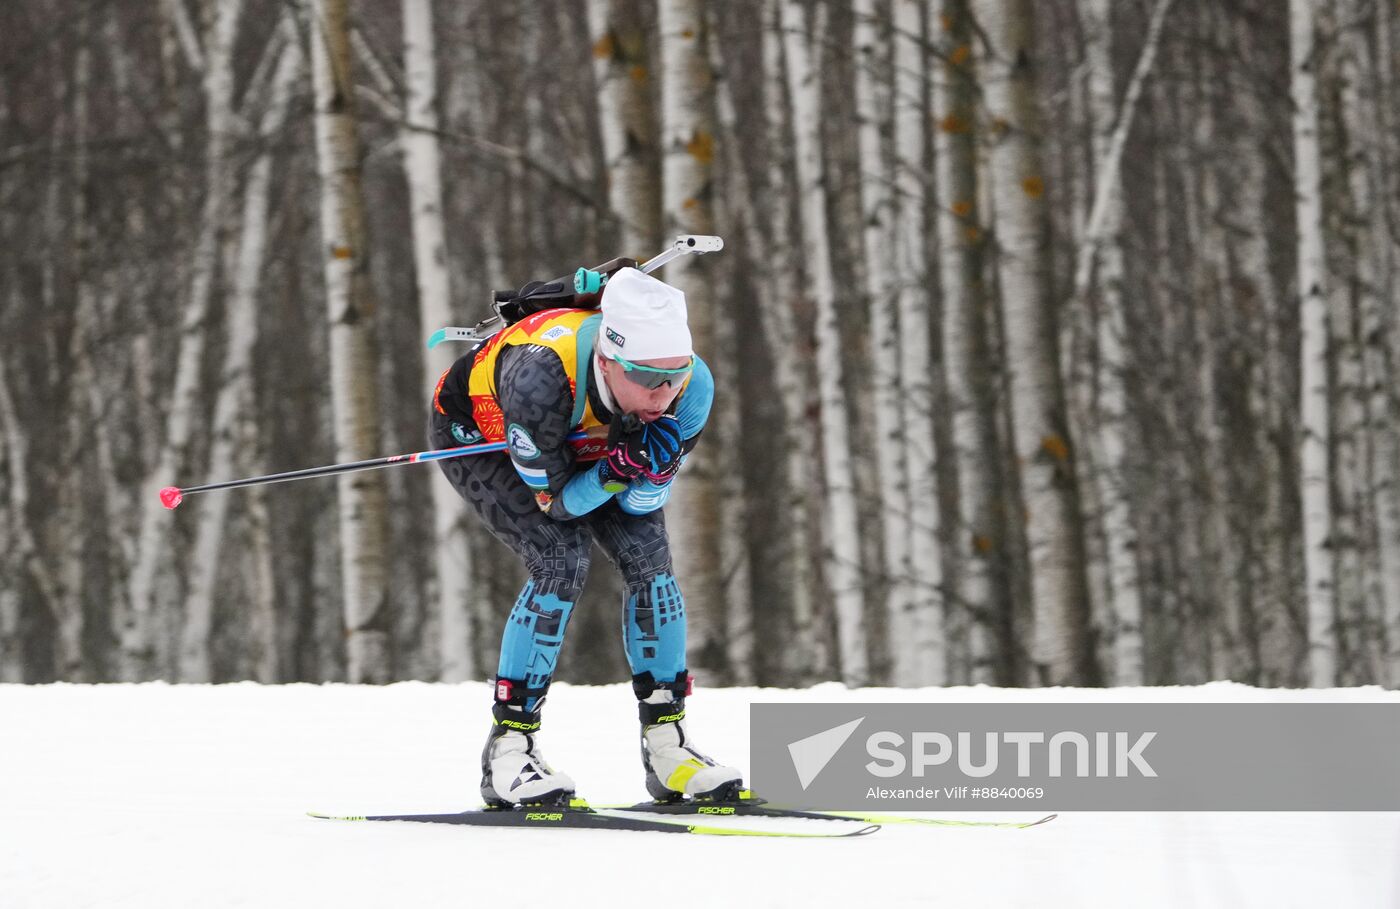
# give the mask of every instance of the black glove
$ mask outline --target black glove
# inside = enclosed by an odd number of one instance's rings
[[[650,468],[644,472],[645,478],[659,485],[669,482],[678,470],[685,451],[680,425],[676,417],[667,414],[641,427],[641,443],[649,458]]]
[[[606,459],[601,462],[599,468],[600,479],[605,490],[609,492],[621,492],[633,480],[644,475],[651,466],[651,462],[643,442],[642,427],[639,419],[632,414],[616,416],[610,427]]]

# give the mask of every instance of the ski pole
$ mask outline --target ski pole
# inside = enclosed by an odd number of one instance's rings
[[[160,500],[166,509],[174,509],[182,502],[185,495],[209,491],[278,483],[307,478],[325,476],[400,465],[443,460],[505,450],[508,446],[507,441],[479,443],[460,447],[425,451],[310,468],[287,472],[182,488],[173,486],[160,489]],[[588,435],[580,430],[565,438],[567,442],[575,444],[588,440]]]

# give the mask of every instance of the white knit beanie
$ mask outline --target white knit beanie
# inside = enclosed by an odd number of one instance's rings
[[[612,275],[603,289],[601,307],[603,316],[597,343],[604,356],[636,361],[692,356],[692,339],[687,323],[687,310],[684,292],[633,268],[624,268]]]

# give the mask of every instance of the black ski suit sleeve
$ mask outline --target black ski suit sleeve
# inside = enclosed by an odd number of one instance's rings
[[[562,362],[552,350],[543,346],[524,345],[506,350],[500,354],[497,377],[497,396],[504,418],[509,457],[523,481],[531,489],[541,510],[555,520],[568,520],[587,514],[614,496],[603,489],[597,466],[591,463],[580,471],[568,440],[575,398]]]

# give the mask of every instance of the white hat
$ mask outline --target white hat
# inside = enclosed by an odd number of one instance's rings
[[[684,292],[633,268],[623,268],[611,276],[603,289],[601,308],[603,316],[597,343],[604,356],[635,361],[692,356],[692,337],[687,324],[687,310]]]

